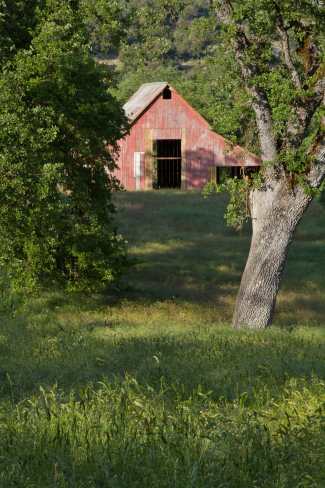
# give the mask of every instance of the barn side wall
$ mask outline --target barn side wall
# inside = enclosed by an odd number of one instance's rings
[[[128,190],[136,190],[136,179],[134,175],[134,152],[142,153],[141,162],[140,189],[145,189],[144,166],[144,154],[146,150],[145,141],[146,129],[152,129],[152,139],[182,139],[182,128],[186,135],[186,147],[181,150],[186,152],[186,189],[202,188],[208,182],[209,167],[220,166],[238,166],[243,164],[242,159],[237,158],[235,152],[243,151],[239,148],[234,148],[234,153],[227,153],[225,139],[209,129],[207,122],[176,92],[172,89],[172,99],[163,99],[162,94],[148,106],[143,113],[133,124],[129,135],[119,143],[121,150],[118,163],[119,169],[115,171],[115,175]],[[251,155],[246,159],[245,164],[251,166],[260,166],[260,161],[255,155]]]

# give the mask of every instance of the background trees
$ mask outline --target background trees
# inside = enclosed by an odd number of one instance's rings
[[[91,36],[86,24],[89,18],[85,16],[85,3],[49,0],[28,2],[10,2],[1,3],[2,12],[0,28],[1,41],[0,106],[0,197],[0,255],[13,280],[20,285],[34,287],[37,283],[58,282],[72,289],[100,289],[120,276],[126,263],[125,241],[117,234],[111,193],[118,183],[106,172],[115,168],[114,156],[117,141],[128,128],[123,110],[108,90],[112,85],[112,77],[103,66],[96,63],[91,52]],[[111,20],[115,23],[119,21],[116,14]],[[106,16],[105,23],[109,25],[110,18]]]

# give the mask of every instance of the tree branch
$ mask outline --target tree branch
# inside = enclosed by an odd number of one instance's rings
[[[323,115],[321,123],[317,134],[310,146],[308,151],[308,155],[315,156],[316,160],[311,169],[308,179],[312,187],[319,187],[325,178],[325,115]],[[325,93],[324,95],[323,102],[325,107]]]
[[[299,27],[305,32],[305,36],[300,42],[299,47],[296,52],[300,56],[304,63],[307,78],[313,76],[317,70],[319,66],[318,60],[319,58],[319,50],[313,38],[312,33],[309,22],[302,20],[298,22]]]
[[[293,113],[295,120],[288,122],[287,131],[287,137],[285,143],[287,145],[298,148],[305,136],[306,131],[315,112],[322,103],[325,92],[325,67],[319,69],[319,74],[314,74],[315,78],[311,86],[314,91],[312,98],[308,97],[304,100],[300,100],[293,105]]]
[[[325,143],[324,145],[319,147],[317,153],[316,157],[316,161],[313,164],[308,177],[311,187],[315,188],[319,188],[322,182],[324,181],[325,177]]]
[[[246,49],[250,47],[250,43],[241,25],[232,18],[233,8],[230,0],[211,0],[215,6],[216,12],[221,21],[226,25],[233,25],[236,29],[236,33],[232,40],[232,43],[237,61],[239,66],[246,86],[246,90],[252,97],[252,107],[256,116],[256,121],[261,149],[262,157],[263,161],[272,161],[276,158],[278,153],[276,143],[276,139],[274,135],[271,111],[267,95],[265,91],[255,80],[258,75],[258,70],[256,66],[249,57]]]
[[[314,92],[312,96],[302,96],[293,102],[292,113],[293,119],[288,122],[287,131],[287,135],[283,145],[298,148],[305,136],[306,131],[315,112],[322,102],[325,91],[325,69],[324,65],[319,66],[319,49],[313,37],[310,21],[302,20],[295,21],[291,27],[295,30],[297,34],[303,31],[304,35],[296,51],[304,63],[306,75],[306,81],[304,86],[302,87],[298,72],[292,61],[290,50],[289,38],[280,15],[277,18],[277,29],[282,41],[283,52],[286,64],[291,73],[296,88],[308,90],[312,89]]]
[[[299,74],[293,63],[291,56],[290,50],[290,46],[288,34],[283,25],[282,20],[277,19],[277,30],[280,36],[282,43],[282,48],[285,62],[291,74],[295,87],[300,90],[302,89],[302,85],[300,79]]]

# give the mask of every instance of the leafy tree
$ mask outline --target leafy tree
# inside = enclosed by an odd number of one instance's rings
[[[55,282],[60,283],[69,289],[95,290],[104,288],[108,282],[118,279],[126,265],[126,244],[117,233],[111,194],[119,185],[107,172],[115,168],[116,142],[127,129],[127,122],[121,107],[108,91],[112,83],[112,78],[105,68],[94,61],[90,48],[91,39],[84,13],[84,5],[66,0],[52,0],[28,2],[13,2],[6,0],[1,2],[0,38],[7,40],[1,52],[0,91],[0,256],[16,285],[30,288]],[[12,28],[8,36],[8,24]]]
[[[154,9],[150,6],[141,7],[134,11],[131,17],[128,41],[121,52],[121,60],[130,68],[134,70],[140,65],[145,67],[147,66],[156,67],[166,62],[168,58],[167,54],[173,49],[173,29],[170,28],[178,15],[182,5],[182,0],[156,0]]]
[[[124,48],[120,52],[120,59],[133,69],[140,63],[147,66],[149,64],[170,61],[178,63],[194,59],[200,59],[204,57],[208,49],[213,49],[216,32],[215,22],[211,15],[209,0],[131,0],[127,2],[119,0],[119,4],[123,5],[129,16],[130,23]]]
[[[225,56],[223,51],[223,47],[218,43],[213,54],[207,57],[208,67],[206,72],[200,74],[201,78],[207,77],[207,72],[210,79],[210,91],[213,98],[209,103],[210,107],[209,114],[210,118],[210,122],[214,130],[228,139],[231,143],[248,149],[258,155],[260,150],[258,142],[254,113],[252,109],[246,92],[244,83],[236,67],[236,62],[233,56],[229,53]],[[203,97],[202,103],[206,102],[204,97]]]
[[[185,60],[196,58],[202,58],[205,54],[206,50],[213,48],[215,39],[216,29],[214,19],[210,16],[209,3],[207,0],[198,0],[194,2],[184,2],[184,8],[180,10],[174,30],[174,50],[179,58]]]
[[[254,111],[263,166],[262,172],[259,178],[241,182],[235,181],[233,185],[232,209],[237,208],[239,217],[245,216],[240,207],[248,197],[253,227],[251,247],[236,303],[233,321],[235,327],[246,326],[252,328],[266,327],[271,324],[277,292],[289,247],[301,217],[318,190],[325,176],[325,128],[324,107],[325,82],[324,45],[325,13],[324,1],[302,0],[213,0],[218,18],[223,25],[224,56],[234,56],[237,64],[234,74],[239,72],[245,86],[250,105]],[[234,211],[230,216],[234,221]]]
[[[99,53],[109,54],[118,52],[121,42],[125,40],[130,29],[129,16],[125,7],[121,7],[118,2],[114,1],[98,0],[80,0],[79,6],[83,21],[88,27],[90,31],[92,50],[95,53]]]

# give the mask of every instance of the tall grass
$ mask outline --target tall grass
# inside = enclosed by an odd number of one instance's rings
[[[324,302],[325,210],[315,201],[301,223],[290,252],[278,300],[274,327],[265,331],[233,331],[228,324],[249,246],[250,230],[248,225],[238,234],[224,224],[225,198],[219,195],[205,201],[198,193],[163,191],[119,194],[118,201],[122,230],[129,240],[130,254],[138,259],[138,265],[121,289],[109,291],[106,295],[87,297],[79,295],[47,294],[29,302],[24,309],[14,315],[11,295],[3,291],[4,303],[0,326],[0,487],[225,487],[325,487],[325,353]]]
[[[231,404],[224,401],[214,402],[198,387],[192,391],[185,391],[182,385],[162,382],[158,389],[141,385],[131,377],[121,382],[102,381],[95,390],[88,388],[78,394],[78,401],[72,392],[68,400],[53,389],[14,407],[7,403],[2,411],[1,446],[2,463],[1,486],[14,486],[139,487],[249,487],[253,486],[274,487],[324,487],[324,416],[325,384],[315,379],[307,388],[305,381],[287,380],[280,398],[271,398],[266,387],[254,393],[254,407],[245,406],[245,394]]]

